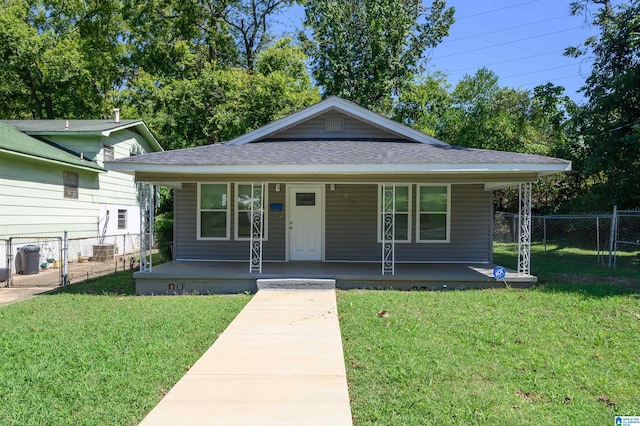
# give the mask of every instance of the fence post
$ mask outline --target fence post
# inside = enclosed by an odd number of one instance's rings
[[[13,273],[14,269],[13,258],[13,239],[11,236],[8,241],[8,259],[7,257],[8,266],[7,264],[8,270],[8,275],[7,286],[10,287],[13,285]]]
[[[599,262],[601,258],[600,249],[600,244],[599,225],[599,217],[596,217],[596,231],[597,255],[597,259]]]
[[[610,236],[609,243],[609,250],[608,267],[611,268],[612,266],[612,257],[614,244],[615,234],[615,230],[617,226],[617,205],[614,205],[612,217],[611,222]]]
[[[63,243],[63,276],[62,281],[63,287],[66,287],[68,283],[68,232],[64,230]]]
[[[544,216],[543,219],[543,230],[544,236],[543,234],[544,244],[544,252],[546,255],[547,249],[547,229],[546,220],[546,216]]]

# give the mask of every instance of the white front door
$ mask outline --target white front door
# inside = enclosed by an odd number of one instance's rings
[[[318,185],[289,185],[289,204],[288,208],[289,236],[289,259],[294,261],[311,260],[315,261],[322,260],[322,249],[323,231],[322,222],[323,202],[322,198],[323,194],[323,187]]]

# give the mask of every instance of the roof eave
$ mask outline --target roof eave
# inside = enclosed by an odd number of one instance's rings
[[[3,152],[12,155],[24,158],[33,159],[49,163],[82,170],[88,171],[96,173],[103,173],[107,171],[107,170],[96,165],[94,166],[85,166],[78,164],[56,160],[25,153],[14,151],[2,149],[0,147],[0,152]]]
[[[130,128],[135,127],[138,131],[150,144],[154,148],[155,152],[164,151],[160,144],[143,121],[139,120],[130,123],[126,123],[112,128],[101,130],[88,130],[78,131],[69,129],[53,131],[41,131],[43,130],[34,131],[28,130],[22,132],[28,135],[50,136],[55,135],[79,135],[100,136],[109,137],[112,133]]]
[[[151,164],[113,161],[105,164],[106,169],[125,173],[146,172],[151,172],[172,174],[189,173],[214,174],[328,174],[326,175],[376,173],[402,174],[437,173],[447,174],[457,173],[536,173],[538,177],[564,172],[571,170],[571,162],[554,163],[504,164],[489,163],[483,164],[262,164],[240,165],[204,165],[182,164]]]

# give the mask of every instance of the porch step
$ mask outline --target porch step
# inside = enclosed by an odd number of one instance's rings
[[[332,279],[314,279],[292,278],[290,279],[259,279],[256,281],[258,290],[275,289],[283,289],[287,290],[296,289],[311,289],[315,290],[320,289],[335,289],[336,280]]]

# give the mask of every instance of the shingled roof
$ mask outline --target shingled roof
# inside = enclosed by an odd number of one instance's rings
[[[571,162],[544,156],[460,147],[451,145],[381,116],[340,98],[332,97],[225,143],[150,154],[118,160],[105,165],[109,169],[132,173],[141,172],[176,174],[198,173],[203,174],[248,173],[253,174],[304,173],[333,174],[364,173],[477,173],[486,174],[507,172],[541,176],[570,170]],[[283,132],[331,111],[339,113],[381,130],[387,135],[384,139],[359,139],[328,136],[317,139],[312,138],[315,133],[293,132],[300,136],[288,139]]]
[[[357,164],[465,164],[469,165],[481,163],[488,164],[549,164],[568,165],[568,161],[550,157],[536,155],[468,148],[450,145],[444,146],[417,143],[378,141],[356,141],[315,140],[311,141],[276,141],[234,145],[217,144],[150,154],[118,160],[117,163],[134,163],[141,164],[198,166],[203,165],[263,165],[270,164],[293,165],[318,164],[334,165]]]
[[[76,168],[84,169],[96,172],[101,172],[106,170],[91,161],[84,160],[55,146],[55,145],[30,137],[14,127],[4,122],[0,122],[0,151],[7,154],[23,156],[34,158],[44,161],[62,164]]]

